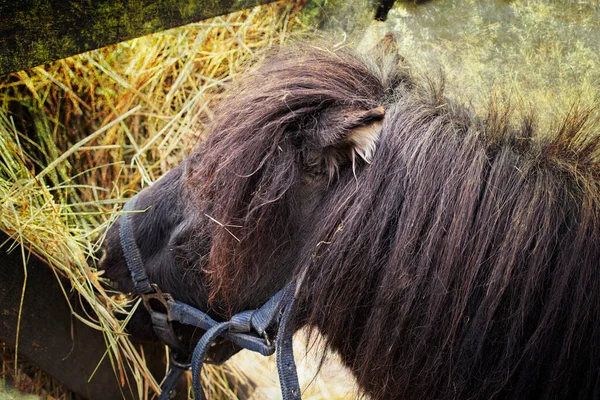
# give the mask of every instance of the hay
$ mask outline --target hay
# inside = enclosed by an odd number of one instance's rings
[[[105,290],[102,273],[88,266],[88,260],[97,252],[104,230],[116,217],[124,199],[155,180],[178,163],[201,137],[204,124],[212,118],[211,110],[227,83],[264,48],[281,43],[288,38],[303,1],[289,1],[259,7],[133,40],[10,75],[0,82],[0,227],[16,242],[14,251],[22,252],[25,267],[27,253],[32,252],[50,265],[60,275],[69,279],[72,287],[63,287],[65,294],[74,290],[91,305],[92,313],[84,315],[74,313],[75,317],[104,334],[110,360],[120,383],[128,387],[141,398],[151,397],[159,387],[145,367],[142,356],[123,333],[125,322],[116,318],[115,314],[123,314],[133,300],[124,300]],[[235,389],[228,386],[222,370],[207,368],[204,378],[211,380],[209,396],[213,398],[236,398]],[[9,368],[16,374],[21,370],[16,354]],[[126,382],[126,369],[133,372],[135,382]],[[229,372],[243,381],[243,375],[234,369]]]

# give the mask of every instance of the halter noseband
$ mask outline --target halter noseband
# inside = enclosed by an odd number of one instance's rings
[[[157,285],[151,283],[146,273],[140,251],[135,241],[131,219],[131,212],[135,210],[137,194],[125,204],[120,220],[120,228],[119,233],[122,250],[136,291],[141,295],[143,302],[151,317],[154,330],[161,341],[169,346],[171,353],[171,363],[168,375],[163,383],[159,400],[168,399],[180,376],[184,371],[191,367],[195,400],[205,400],[205,395],[201,385],[200,374],[208,350],[216,338],[220,336],[243,348],[268,356],[277,351],[276,360],[283,400],[301,400],[301,396],[293,354],[292,339],[294,330],[290,319],[295,299],[296,282],[292,281],[277,293],[260,308],[241,312],[233,316],[229,321],[217,322],[204,312],[192,306],[175,300],[168,294],[162,292]],[[187,349],[177,337],[172,326],[172,321],[202,329],[206,331],[196,345],[189,364],[187,363],[189,356]],[[275,343],[271,342],[267,335],[267,329],[277,329]],[[160,311],[152,305],[157,302],[161,304]],[[186,360],[182,363],[180,357]]]

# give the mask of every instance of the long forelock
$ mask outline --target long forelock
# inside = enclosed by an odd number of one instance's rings
[[[272,265],[285,259],[285,252],[298,246],[292,242],[300,224],[302,194],[294,191],[301,179],[303,173],[299,156],[301,148],[323,146],[328,134],[334,138],[336,126],[328,126],[321,137],[309,137],[305,128],[323,112],[334,109],[369,109],[378,107],[386,94],[386,85],[398,84],[407,78],[405,71],[394,77],[388,66],[367,66],[364,62],[344,51],[338,52],[313,47],[300,50],[282,49],[240,83],[238,88],[220,105],[210,126],[207,139],[190,158],[187,185],[191,194],[191,203],[201,212],[207,214],[206,231],[213,242],[206,272],[212,300],[217,299],[224,303],[231,301],[240,290],[240,285],[257,284],[262,275],[260,269],[278,267]]]

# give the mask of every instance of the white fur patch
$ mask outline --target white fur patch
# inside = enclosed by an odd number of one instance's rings
[[[361,126],[352,130],[347,137],[347,140],[353,144],[353,149],[366,163],[371,163],[381,132],[383,121],[376,121],[367,125]]]

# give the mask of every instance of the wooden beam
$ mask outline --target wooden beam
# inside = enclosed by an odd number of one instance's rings
[[[0,75],[25,69],[45,63],[152,33],[267,3],[275,0],[131,0],[127,1],[113,0],[24,0],[14,1],[0,1]]]
[[[92,400],[111,399],[133,399],[137,397],[126,388],[121,387],[114,373],[108,357],[104,357],[106,346],[103,335],[98,331],[87,326],[72,316],[67,302],[54,274],[49,267],[38,258],[31,256],[27,264],[27,279],[21,314],[18,352],[81,397]],[[7,252],[9,241],[0,250],[0,339],[11,347],[15,348],[17,323],[24,280],[24,270],[20,250]],[[163,345],[143,343],[144,353],[150,370],[160,383],[165,371],[165,353]],[[81,306],[73,293],[72,306],[81,314]],[[6,234],[0,231],[0,245],[9,239]],[[181,390],[179,398],[187,398],[185,390]],[[70,284],[66,281],[64,287],[68,290]],[[129,376],[130,382],[134,382],[133,378]]]

